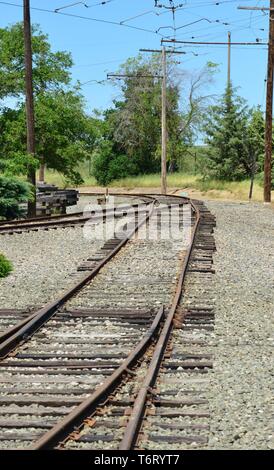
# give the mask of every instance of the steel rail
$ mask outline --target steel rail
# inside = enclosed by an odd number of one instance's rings
[[[74,286],[65,292],[64,294],[54,301],[49,303],[41,309],[37,311],[33,318],[29,318],[28,322],[24,324],[20,329],[16,331],[4,341],[0,345],[0,359],[5,358],[12,350],[23,342],[24,342],[53,316],[59,308],[65,304],[70,299],[90,281],[96,276],[99,272],[120,250],[128,241],[142,226],[151,216],[154,211],[155,201],[154,201],[149,205],[151,206],[147,215],[137,224],[133,228],[109,254],[95,266],[93,270]]]
[[[37,312],[35,312],[30,315],[10,328],[9,328],[1,334],[0,335],[0,345],[9,338],[13,336],[15,334],[23,327],[36,317],[40,311],[40,310]],[[123,210],[135,208],[140,208],[141,206],[141,210],[137,210],[139,214],[146,210],[144,209],[143,208],[143,204],[141,205],[135,204],[137,205],[127,206],[123,206],[124,208]],[[118,214],[114,212],[114,217],[118,217],[120,214],[119,212]],[[92,217],[92,221],[93,221],[97,220],[96,217]],[[145,203],[146,208],[149,204],[150,203]],[[90,221],[90,217],[86,219]],[[98,217],[101,221],[101,217],[98,216]],[[106,216],[103,220],[105,220]]]
[[[114,215],[118,216],[119,212],[142,207],[147,205],[150,203],[146,203],[142,204],[135,204],[102,209],[102,214],[98,211],[91,210],[89,214],[88,210],[87,213],[83,212],[72,214],[63,215],[57,216],[53,216],[53,218],[45,218],[44,221],[34,219],[30,219],[10,222],[6,221],[0,225],[0,234],[3,233],[15,232],[21,230],[25,230],[30,229],[34,230],[37,228],[45,228],[60,226],[70,225],[75,224],[75,225],[83,223],[91,219],[94,220],[101,220],[103,215],[103,220],[107,218],[108,215],[114,213]]]
[[[59,214],[43,216],[38,216],[34,218],[17,219],[7,220],[0,221],[0,228],[6,226],[4,225],[9,225],[13,226],[18,225],[25,223],[37,222],[49,220],[54,220],[54,219],[58,220],[61,218],[71,217],[75,216],[79,216],[83,214],[83,212],[74,212],[76,213],[64,214]]]
[[[20,322],[3,332],[0,336],[0,345],[6,341],[19,331],[22,328],[37,316],[40,311],[33,313],[24,319]],[[115,212],[118,208],[120,210],[124,210],[132,208],[142,208],[144,204],[134,204],[131,206],[118,206],[114,208]],[[153,195],[139,195],[140,197],[144,197],[153,201]],[[118,196],[126,196],[137,197],[134,195],[130,195],[119,193]],[[171,195],[174,197],[179,199],[177,200],[187,199],[180,196]],[[90,195],[95,195],[98,193],[84,193]],[[92,219],[94,221],[97,219],[93,216]],[[69,217],[76,214],[68,214]],[[28,219],[29,221],[33,220],[34,221],[37,219]],[[84,213],[77,213],[77,215],[81,215]],[[56,217],[60,218],[63,216],[53,216]],[[170,205],[166,207],[172,207],[172,203]],[[20,222],[22,221],[14,221],[14,223]],[[146,206],[150,203],[144,203]],[[50,218],[46,217],[44,218],[47,220]],[[109,209],[110,212],[114,209]],[[88,217],[87,220],[91,220]],[[1,231],[1,226],[0,229]]]
[[[195,239],[201,218],[199,209],[191,202],[192,207],[197,215],[197,218],[193,230],[191,243],[184,260],[175,295],[159,339],[156,345],[145,380],[144,381],[135,400],[133,408],[126,427],[122,441],[119,448],[121,450],[129,450],[134,448],[142,423],[148,395],[155,382],[165,351],[172,329],[174,316],[182,294],[182,289],[187,271],[188,265],[193,248]]]
[[[158,331],[162,320],[164,319],[164,307],[162,306],[154,320],[153,324],[143,339],[125,361],[97,390],[70,413],[69,415],[47,432],[32,445],[31,450],[42,450],[51,449],[67,437],[70,432],[80,426],[85,418],[92,415],[96,410],[99,405],[101,406],[107,403],[109,396],[121,382],[124,375],[128,375],[132,372],[128,369],[134,365],[140,356],[142,356]],[[172,324],[174,314],[181,296],[182,289],[198,226],[200,222],[200,212],[190,200],[193,211],[197,214],[197,217],[192,236],[191,245],[185,257],[174,298],[169,313],[158,341],[156,347],[149,369],[149,374],[140,392],[142,394],[141,405],[142,410],[145,405],[145,400],[151,383],[150,374],[152,374],[154,379],[159,361],[155,358],[161,355],[161,351],[164,350]]]
[[[125,376],[131,374],[130,367],[131,369],[146,350],[148,346],[152,341],[159,328],[164,315],[164,308],[161,306],[151,326],[140,342],[121,365],[91,396],[86,399],[61,421],[57,424],[34,443],[30,450],[52,449],[57,444],[74,428],[81,423],[86,416],[93,413],[99,405],[103,405],[104,400],[107,400],[112,392],[122,380]]]
[[[47,221],[52,221],[80,216],[84,214],[84,212],[74,212],[76,213],[64,214],[59,214],[42,216],[38,216],[34,218],[18,219],[12,220],[8,220],[0,221],[0,229],[6,225],[10,225],[12,226],[28,223],[44,221],[49,220]],[[120,196],[132,198],[137,198],[135,197],[139,195],[132,194],[120,193],[109,193],[110,196]],[[89,193],[79,193],[81,197],[88,196],[92,196],[96,197],[105,195],[102,193],[95,193],[91,192]],[[124,208],[137,206],[137,203],[132,205],[119,206],[115,206],[114,209],[118,208]],[[153,202],[153,197],[146,195],[141,195],[139,196],[151,200],[148,202]],[[112,208],[108,209],[112,211]]]

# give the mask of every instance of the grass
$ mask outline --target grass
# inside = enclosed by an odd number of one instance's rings
[[[153,174],[151,175],[142,175],[134,177],[129,177],[119,180],[112,182],[110,186],[113,187],[124,187],[129,189],[133,189],[137,187],[150,188],[158,188],[161,184],[161,176],[158,174]],[[198,179],[198,176],[192,175],[184,175],[179,173],[175,173],[167,176],[168,186],[171,188],[180,188],[184,186],[191,186],[195,185]]]
[[[246,180],[239,182],[222,181],[213,179],[209,179],[203,180],[201,175],[186,174],[180,173],[175,173],[167,176],[168,188],[172,190],[176,189],[181,190],[197,197],[202,197],[214,199],[242,200],[247,202],[249,193],[250,181]],[[120,180],[114,181],[110,184],[110,188],[117,188],[130,191],[141,188],[145,190],[151,189],[160,191],[161,182],[159,173],[150,175],[144,175],[133,177],[128,177]],[[48,170],[46,174],[46,182],[54,184],[60,187],[66,187],[65,179],[60,174]],[[94,177],[88,175],[87,168],[83,168],[82,173],[84,180],[82,187],[94,187],[99,188]],[[263,202],[263,188],[259,182],[255,180],[253,192],[253,201],[259,202]],[[274,199],[274,191],[273,196]]]
[[[239,182],[235,182],[223,181],[212,179],[203,180],[201,175],[190,175],[177,173],[168,176],[167,180],[169,189],[177,188],[186,192],[193,193],[198,193],[203,196],[216,199],[248,200],[250,185],[250,180],[246,180]],[[131,189],[139,187],[146,188],[156,188],[160,186],[160,175],[147,175],[143,176],[123,179],[115,182],[110,186]],[[255,181],[253,191],[253,201],[263,201],[263,189],[259,182]]]
[[[62,174],[58,172],[51,170],[46,170],[45,178],[46,182],[50,184],[53,184],[61,188],[70,187],[72,187],[72,184],[67,183],[66,180]],[[83,186],[95,186],[97,185],[96,181],[94,177],[88,175],[88,171],[82,170],[81,173],[84,180],[84,182]],[[37,179],[38,177],[38,171],[37,173]]]

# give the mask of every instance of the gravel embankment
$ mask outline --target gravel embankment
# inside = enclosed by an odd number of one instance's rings
[[[99,240],[89,241],[83,237],[83,229],[79,227],[54,230],[33,232],[0,236],[0,252],[4,253],[14,266],[14,270],[8,277],[0,280],[0,302],[1,308],[29,308],[42,305],[54,299],[66,289],[75,283],[75,274],[79,265],[98,250],[103,242]],[[77,276],[83,276],[82,272]]]
[[[273,374],[273,347],[274,341],[273,324],[274,302],[274,213],[272,209],[258,204],[219,202],[211,202],[206,204],[217,217],[217,227],[215,235],[218,250],[215,256],[215,264],[216,274],[214,278],[216,305],[215,341],[212,349],[215,357],[209,397],[212,417],[209,448],[218,449],[273,449],[273,391],[274,387]]]

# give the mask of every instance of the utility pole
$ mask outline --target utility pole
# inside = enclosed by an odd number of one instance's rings
[[[33,156],[35,153],[35,141],[34,118],[34,108],[33,89],[32,66],[32,50],[31,31],[30,8],[30,0],[24,0],[23,8],[24,10],[24,36],[25,58],[25,80],[26,102],[26,111],[27,133],[27,152]],[[35,169],[29,168],[28,173],[28,180],[33,186],[33,201],[28,201],[28,217],[36,217],[36,174]]]
[[[266,109],[265,138],[265,152],[264,175],[264,203],[271,203],[271,188],[272,180],[271,182],[272,158],[272,136],[273,114],[273,72],[274,50],[274,0],[270,0],[270,7],[238,7],[238,9],[245,10],[254,10],[269,11],[269,31],[268,54],[267,77]]]
[[[163,77],[159,75],[145,74],[136,75],[128,74],[120,74],[108,73],[107,75],[107,79],[112,79],[110,78],[118,79],[122,79],[129,78],[133,79],[148,78],[163,78]],[[108,187],[107,190],[108,192]]]
[[[273,71],[274,49],[274,0],[270,0],[270,9],[271,7],[269,18],[269,35],[268,58],[267,81],[266,111],[265,143],[265,153],[264,176],[264,203],[271,203],[271,188],[272,180],[271,176],[272,164],[272,135],[273,113]]]
[[[228,87],[231,83],[231,32],[228,32],[228,72],[227,85]]]
[[[162,68],[163,72],[162,89],[162,144],[161,167],[161,191],[164,196],[167,192],[167,128],[166,121],[167,99],[167,80],[166,57],[166,50],[164,46],[162,49]]]
[[[167,54],[186,54],[182,51],[167,50],[163,46],[162,50],[156,49],[140,49],[140,52],[162,53],[162,115],[161,119],[162,125],[162,139],[161,168],[161,191],[164,196],[167,192],[167,142],[168,138],[167,131],[167,73],[167,67],[166,60]]]
[[[161,53],[162,55],[162,76],[158,75],[138,75],[116,74],[107,74],[107,78],[158,78],[162,78],[162,114],[161,118],[162,128],[162,142],[161,165],[161,191],[164,196],[167,192],[167,117],[166,119],[167,111],[167,69],[166,58],[167,54],[186,54],[182,51],[167,50],[164,46],[161,50],[157,49],[140,49],[140,52]]]

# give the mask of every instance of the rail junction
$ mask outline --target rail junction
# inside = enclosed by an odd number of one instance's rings
[[[214,307],[206,289],[213,274],[213,256],[215,249],[213,234],[215,220],[203,203],[176,196],[143,196],[143,203],[132,205],[133,211],[129,214],[127,204],[115,210],[115,216],[128,227],[126,233],[122,230],[103,243],[99,251],[78,268],[83,275],[74,286],[57,299],[32,312],[4,309],[0,310],[0,371],[1,375],[0,410],[0,449],[139,449],[154,448],[155,444],[167,448],[178,443],[193,447],[206,448],[210,423],[210,414],[207,401],[202,397],[205,377],[212,371],[213,359],[207,349],[207,343],[214,326]],[[1,224],[0,233],[7,236],[23,231],[57,229],[87,222],[84,212],[71,215]],[[151,222],[157,231],[160,218],[170,225],[170,207],[179,206],[179,225],[183,235],[175,242],[152,241],[137,237]],[[186,206],[190,211],[190,243],[185,247],[183,231],[186,220]],[[185,290],[187,283],[196,286],[196,292],[188,298]],[[4,328],[8,319],[13,323],[9,328]],[[106,208],[103,217],[106,224],[108,219]],[[90,215],[96,224],[97,213]]]

